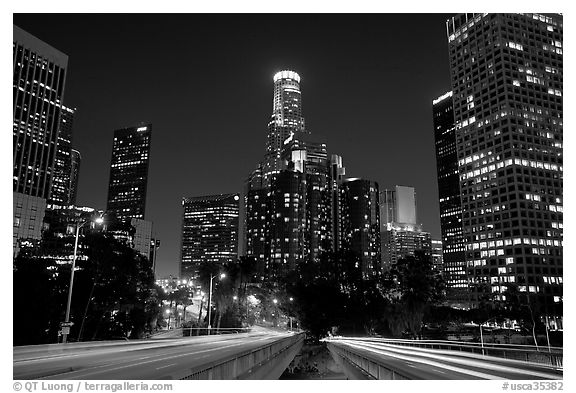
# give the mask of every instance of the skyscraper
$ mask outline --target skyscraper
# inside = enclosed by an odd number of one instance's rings
[[[363,277],[368,278],[373,277],[381,272],[380,218],[379,212],[378,183],[368,180],[357,178],[350,178],[343,181],[340,188],[340,217],[342,230],[340,242],[342,250],[354,252],[358,259]]]
[[[447,21],[457,159],[460,184],[464,241],[466,246],[465,257],[469,284],[475,301],[483,294],[492,294],[499,300],[504,300],[509,285],[517,285],[524,302],[529,302],[551,318],[561,316],[563,268],[562,263],[563,209],[563,160],[562,156],[563,130],[563,23],[561,15],[528,14],[461,14]]]
[[[465,244],[463,234],[462,210],[455,129],[452,91],[448,91],[433,101],[433,118],[435,142],[438,186],[442,240],[443,266],[443,274],[448,290],[448,299],[453,305],[470,306],[470,292],[468,288],[468,281],[465,256]]]
[[[14,205],[13,244],[14,253],[18,253],[18,240],[22,238],[39,238],[47,200],[49,196],[53,180],[55,158],[57,153],[58,135],[65,84],[68,56],[16,26],[13,26],[13,198]]]
[[[114,214],[119,220],[128,221],[132,218],[145,219],[146,196],[147,190],[152,124],[146,124],[133,127],[129,127],[115,130],[114,135],[108,192],[107,211]]]
[[[75,149],[71,149],[71,170],[70,179],[69,196],[70,204],[74,205],[76,204],[78,188],[79,178],[81,163],[81,155],[79,151]]]
[[[425,255],[431,255],[431,234],[422,230],[422,225],[417,222],[417,216],[416,193],[414,187],[400,186],[396,186],[391,190],[384,190],[380,192],[380,207],[381,253],[383,267],[387,268],[391,265],[396,264],[399,259],[409,255],[415,255],[415,251],[420,250],[424,251]]]
[[[183,211],[180,278],[193,279],[198,279],[200,266],[204,264],[222,264],[235,261],[238,256],[238,238],[239,194],[220,194],[207,196],[183,198]]]
[[[266,152],[263,164],[264,185],[269,187],[272,175],[279,172],[282,168],[282,163],[281,154],[284,142],[293,132],[305,132],[305,126],[304,119],[302,115],[302,101],[300,89],[300,77],[296,72],[290,71],[280,71],[273,76],[274,86],[273,111],[268,126],[268,131],[266,147]]]
[[[75,110],[61,105],[61,118],[59,127],[58,146],[55,160],[53,180],[50,194],[49,203],[53,204],[68,205],[72,204],[70,199],[71,193],[70,193],[72,169],[72,161],[71,150],[73,131],[73,122]]]
[[[268,133],[264,160],[246,181],[245,204],[246,228],[245,233],[246,255],[257,259],[259,276],[271,278],[285,273],[295,268],[300,262],[317,260],[320,254],[332,248],[331,223],[331,202],[328,158],[325,141],[317,135],[313,135],[305,130],[302,112],[300,86],[300,76],[292,71],[280,71],[274,77],[273,113],[268,126]]]

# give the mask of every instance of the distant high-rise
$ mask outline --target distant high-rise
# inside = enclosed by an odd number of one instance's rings
[[[70,180],[69,195],[70,204],[74,205],[76,204],[78,188],[79,178],[81,163],[81,155],[79,151],[71,148],[71,169]]]
[[[417,216],[416,193],[414,187],[400,186],[396,186],[391,190],[384,190],[380,192],[380,214],[381,248],[382,264],[386,268],[397,263],[399,259],[409,255],[414,255],[417,250],[424,251],[425,255],[431,256],[431,234],[422,230],[422,225],[417,222]]]
[[[387,223],[398,223],[416,225],[416,193],[414,187],[396,186],[393,190],[384,190],[380,192],[380,217],[381,227],[385,228]]]
[[[200,266],[204,264],[215,264],[219,265],[237,260],[238,254],[238,242],[239,194],[221,194],[217,195],[183,198],[183,211],[180,278],[193,279],[198,279]]]
[[[462,221],[468,282],[473,302],[485,293],[504,301],[509,284],[517,285],[525,303],[529,302],[550,318],[562,316],[563,248],[563,41],[563,19],[560,14],[520,14],[461,14],[447,21],[455,133],[461,196]]]
[[[68,56],[16,26],[13,26],[13,196],[14,207],[13,238],[13,252],[18,253],[18,240],[24,238],[40,239],[41,227],[47,200],[50,196],[51,187],[53,182],[54,168],[58,145],[58,132],[61,119],[61,110],[65,85]]]
[[[343,181],[340,188],[340,210],[341,230],[339,242],[342,250],[354,252],[360,263],[360,267],[363,277],[368,278],[373,277],[381,272],[380,218],[379,209],[379,196],[378,183],[368,180],[356,178],[350,178]]]
[[[264,160],[246,181],[245,202],[245,253],[258,261],[258,276],[262,278],[273,278],[292,270],[301,262],[318,260],[321,253],[332,249],[330,168],[325,140],[317,135],[313,135],[305,130],[302,112],[299,74],[292,71],[280,71],[274,77],[273,117],[268,125],[268,135]]]
[[[442,273],[444,269],[443,258],[443,245],[441,240],[432,239],[431,243],[432,261],[433,267],[437,272]]]
[[[128,222],[130,218],[145,219],[146,196],[147,190],[152,124],[144,124],[115,130],[114,135],[108,192],[107,211],[114,214],[120,220]]]
[[[53,179],[49,201],[50,204],[68,205],[72,204],[70,199],[71,193],[70,193],[72,169],[71,147],[73,134],[73,125],[74,115],[76,110],[61,105],[61,119],[59,128],[58,145],[54,168],[54,172]]]
[[[285,140],[294,132],[305,132],[305,126],[304,119],[302,115],[302,99],[300,89],[300,77],[296,72],[290,71],[280,71],[273,76],[274,86],[273,111],[268,126],[268,133],[266,147],[266,152],[263,164],[264,185],[269,186],[271,181],[272,175],[279,172],[282,168],[282,163],[281,154]]]

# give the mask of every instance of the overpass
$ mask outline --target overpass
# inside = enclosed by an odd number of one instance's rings
[[[402,379],[406,380],[497,379],[515,380],[554,379],[562,379],[563,372],[562,361],[562,348],[541,347],[537,350],[529,346],[500,345],[494,344],[490,345],[447,341],[411,340],[400,340],[377,338],[336,337],[324,339],[332,356],[341,367],[349,379]]]
[[[87,342],[13,347],[13,378],[19,380],[33,379],[90,380],[138,379],[143,380],[174,379],[278,379],[282,373],[302,347],[304,335],[290,332],[281,332],[255,327],[250,332],[224,335],[199,336],[126,341]]]

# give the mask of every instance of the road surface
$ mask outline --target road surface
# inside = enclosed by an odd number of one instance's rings
[[[59,344],[14,347],[13,358],[13,379],[52,379],[65,380],[132,379],[145,380],[172,379],[181,375],[183,368],[192,368],[223,359],[232,354],[247,351],[273,342],[290,334],[254,327],[251,332],[235,334],[128,341],[114,341]]]
[[[364,342],[352,339],[326,340],[342,347],[352,349],[372,359],[377,359],[380,364],[385,365],[410,379],[442,380],[451,379],[498,379],[513,380],[562,379],[563,372],[562,368],[536,364],[490,356],[483,356],[479,354],[449,350],[430,349],[404,346],[374,342]]]

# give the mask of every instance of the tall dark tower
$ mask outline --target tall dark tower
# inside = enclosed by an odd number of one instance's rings
[[[23,194],[47,199],[49,197],[58,142],[58,131],[60,123],[68,56],[64,54],[16,26],[13,26],[14,39],[13,46],[13,100],[14,110],[13,133],[13,191]]]
[[[282,168],[282,163],[281,154],[284,142],[293,132],[305,132],[305,128],[304,119],[302,115],[302,101],[300,89],[300,77],[296,72],[290,71],[280,71],[273,76],[274,86],[273,110],[271,118],[268,124],[268,132],[265,157],[263,165],[264,186],[270,185],[272,175],[279,172]]]
[[[115,130],[112,153],[108,194],[107,210],[115,215],[120,221],[128,221],[132,218],[137,219],[145,219],[146,198],[150,152],[152,124],[143,125]]]
[[[563,20],[561,15],[526,14],[461,14],[447,21],[458,171],[460,184],[465,255],[469,286],[476,301],[484,292],[504,301],[509,285],[518,286],[523,301],[553,320],[560,321],[562,316],[563,276],[563,149]]]
[[[39,239],[47,200],[50,196],[53,182],[55,160],[58,148],[58,139],[68,60],[68,56],[16,26],[13,26],[13,219],[13,253],[18,254],[20,239]]]
[[[372,278],[379,274],[381,270],[380,216],[379,211],[379,188],[377,182],[358,178],[350,178],[343,181],[340,188],[340,202],[342,226],[341,239],[341,249],[353,252],[358,259],[363,278]]]
[[[69,195],[70,204],[76,205],[77,195],[78,190],[79,178],[81,163],[81,155],[79,151],[71,148],[71,167]]]
[[[300,89],[300,76],[294,71],[280,71],[274,77],[274,93],[272,117],[268,125],[268,133],[265,156],[263,161],[247,180],[245,197],[246,255],[257,259],[258,275],[262,278],[274,279],[295,268],[301,262],[318,260],[322,252],[332,250],[333,245],[332,232],[332,186],[326,144],[322,138],[312,135],[306,130],[302,110],[302,99]]]
[[[448,297],[451,302],[465,306],[470,304],[465,255],[465,244],[463,234],[462,209],[456,143],[452,90],[433,100],[433,116],[438,184],[441,230],[442,236],[443,274],[449,290]]]
[[[69,108],[61,105],[61,119],[59,128],[58,145],[54,168],[54,173],[49,203],[63,205],[68,205],[72,204],[70,197],[70,192],[72,168],[72,150],[73,124],[75,109]]]

